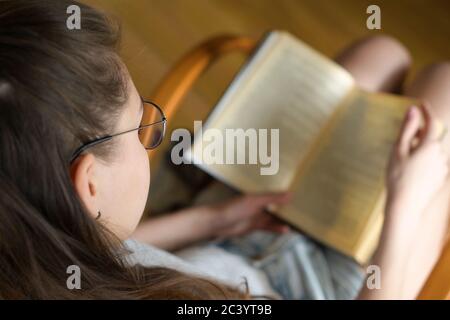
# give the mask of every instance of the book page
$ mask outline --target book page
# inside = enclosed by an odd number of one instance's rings
[[[261,168],[269,165],[262,165],[258,156],[258,164],[250,164],[249,154],[245,154],[246,164],[233,164],[198,164],[205,170],[217,178],[245,192],[260,192],[288,190],[300,162],[305,156],[312,143],[337,106],[353,87],[353,79],[344,69],[304,44],[293,36],[283,32],[272,32],[238,77],[234,81],[209,118],[203,129],[203,133],[210,128],[218,129],[226,138],[226,130],[240,128],[249,133],[245,140],[246,148],[237,150],[237,145],[224,140],[226,154],[241,153],[249,151],[249,143],[260,152],[263,144],[268,145],[266,154],[270,154],[272,146],[272,128],[279,131],[278,170],[274,175],[261,175]],[[199,162],[207,160],[202,152],[211,141],[198,139],[198,134],[190,155]],[[257,131],[258,139],[251,141],[250,137],[253,130]],[[267,129],[266,141],[258,134],[265,133],[259,129]]]
[[[413,103],[410,99],[384,94],[371,94],[355,89],[344,105],[340,107],[334,118],[323,132],[313,151],[302,165],[291,187],[295,194],[295,200],[281,210],[280,215],[320,240],[350,255],[355,255],[367,231],[367,222],[377,220],[371,214],[379,214],[381,210],[375,210],[384,189],[384,177],[390,153],[398,135],[405,110]],[[375,228],[380,224],[374,223]],[[372,247],[366,243],[365,247]]]

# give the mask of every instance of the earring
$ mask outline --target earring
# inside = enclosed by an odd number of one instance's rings
[[[100,219],[101,215],[101,213],[102,212],[98,211],[98,215],[95,219],[97,220]]]

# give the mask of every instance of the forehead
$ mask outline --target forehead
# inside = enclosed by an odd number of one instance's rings
[[[128,76],[128,81],[127,85],[128,89],[128,103],[131,104],[131,108],[133,108],[139,110],[141,109],[142,101],[141,97],[138,92],[135,86],[133,81],[132,81],[131,77]]]
[[[140,116],[141,112],[142,104],[141,98],[133,82],[129,76],[127,86],[128,95],[127,100],[124,105],[120,116],[117,123],[116,131],[123,131],[128,130],[139,125],[140,121]]]

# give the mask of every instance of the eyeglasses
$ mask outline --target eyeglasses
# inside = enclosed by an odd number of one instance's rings
[[[145,100],[141,98],[144,109],[144,114],[143,119],[146,119],[147,124],[142,124],[137,128],[110,135],[103,136],[88,142],[77,148],[71,157],[70,162],[71,163],[82,153],[87,149],[104,142],[108,141],[117,136],[138,130],[139,138],[144,147],[148,150],[154,149],[161,144],[165,134],[167,120],[161,108],[156,104],[150,101]]]

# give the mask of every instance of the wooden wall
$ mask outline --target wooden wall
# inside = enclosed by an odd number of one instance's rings
[[[385,33],[397,37],[409,48],[414,60],[412,71],[408,79],[420,68],[434,61],[450,60],[450,0],[243,0],[85,0],[85,2],[103,9],[116,16],[122,21],[123,31],[123,56],[140,93],[145,96],[149,95],[163,75],[178,58],[195,45],[211,36],[223,33],[245,34],[259,37],[267,30],[278,28],[288,30],[325,54],[331,57],[354,40],[369,34]],[[176,119],[170,119],[172,127],[183,126],[192,127],[192,119],[204,116],[216,101],[242,63],[243,58],[236,54],[227,57],[209,70],[194,89]],[[381,8],[382,31],[371,31],[366,28],[366,7],[371,4],[378,4]]]

